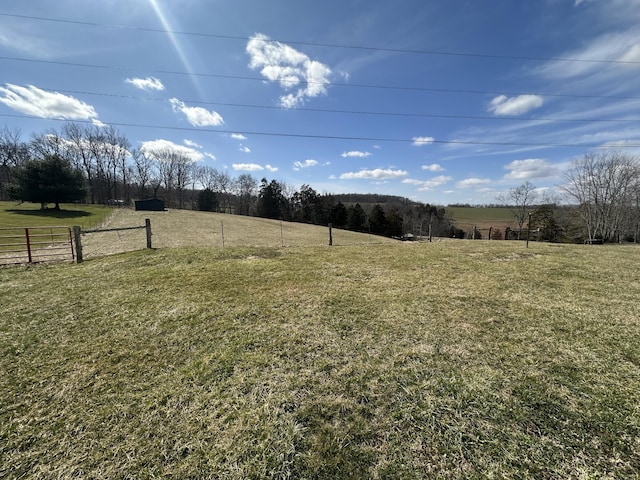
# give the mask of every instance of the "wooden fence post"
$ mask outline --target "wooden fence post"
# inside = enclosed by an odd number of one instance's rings
[[[146,218],[145,221],[146,237],[147,249],[151,249],[152,247],[152,236],[150,219]]]
[[[492,227],[493,229],[492,225],[489,229],[488,240],[491,240],[492,238]]]
[[[76,263],[82,263],[83,261],[82,249],[81,238],[81,226],[73,226],[73,233],[76,255]]]
[[[329,246],[331,246],[333,245],[332,234],[332,223],[330,223],[328,224],[329,232]]]

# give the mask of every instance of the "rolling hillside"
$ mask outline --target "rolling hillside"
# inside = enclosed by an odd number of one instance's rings
[[[269,247],[316,246],[329,245],[329,231],[327,227],[244,216],[185,210],[171,210],[163,212],[146,212],[127,209],[116,209],[102,226],[109,228],[144,225],[144,219],[149,218],[151,222],[153,248],[171,248],[191,246],[222,247]],[[144,248],[146,243],[144,230],[88,234],[82,240],[86,258]],[[382,237],[337,229],[332,229],[333,246],[368,244],[390,244],[398,241]]]

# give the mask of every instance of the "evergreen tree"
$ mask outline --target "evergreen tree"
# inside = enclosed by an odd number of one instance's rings
[[[69,163],[57,155],[47,155],[41,160],[30,160],[15,172],[15,183],[11,186],[10,194],[14,199],[41,204],[43,210],[48,203],[53,203],[56,210],[60,210],[60,204],[82,200],[86,195],[83,176],[80,171],[72,169]]]
[[[264,177],[261,182],[257,205],[257,215],[264,218],[279,219],[285,217],[288,203],[284,195],[282,187],[275,179],[269,182]]]
[[[197,199],[198,210],[203,211],[208,211],[212,212],[217,210],[218,206],[218,199],[216,193],[209,189],[210,188],[206,188],[199,193]]]
[[[366,222],[366,214],[364,210],[358,202],[354,205],[350,206],[347,210],[347,229],[354,231],[364,231]]]
[[[331,216],[332,222],[335,227],[340,228],[345,227],[347,224],[348,216],[348,212],[346,206],[342,202],[338,202],[338,203],[334,205],[331,211]]]
[[[369,215],[369,221],[370,229],[371,233],[378,234],[385,234],[387,227],[387,222],[386,215],[383,208],[378,204],[376,204]]]
[[[403,233],[403,216],[396,208],[392,208],[389,212],[386,220],[386,235],[393,237],[402,237]]]

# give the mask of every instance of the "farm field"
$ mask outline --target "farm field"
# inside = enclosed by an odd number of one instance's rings
[[[535,244],[526,250],[521,242],[465,241],[340,245],[329,248],[323,240],[315,246],[165,247],[94,258],[81,263],[0,268],[0,478],[640,478],[640,276],[640,249],[633,247]]]
[[[503,231],[508,227],[512,229],[517,229],[517,224],[509,208],[493,207],[445,207],[446,213],[454,222],[457,227],[467,231],[471,231],[474,225],[480,230],[487,230],[491,227],[498,228]]]

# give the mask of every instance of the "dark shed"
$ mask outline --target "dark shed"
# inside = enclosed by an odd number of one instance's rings
[[[154,199],[137,200],[134,202],[136,211],[164,211],[164,201],[160,199]]]

